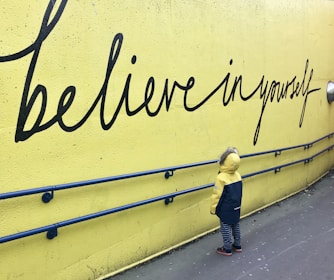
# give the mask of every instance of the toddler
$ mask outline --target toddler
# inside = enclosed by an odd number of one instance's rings
[[[232,256],[232,250],[236,252],[242,252],[241,244],[240,221],[240,212],[242,196],[242,182],[241,177],[237,170],[240,164],[240,159],[238,152],[235,148],[228,148],[221,156],[219,160],[220,170],[219,174],[217,176],[213,191],[211,198],[211,206],[210,213],[218,216],[220,220],[221,232],[223,239],[223,246],[217,249],[216,253],[227,256]],[[232,243],[232,236],[234,241]]]

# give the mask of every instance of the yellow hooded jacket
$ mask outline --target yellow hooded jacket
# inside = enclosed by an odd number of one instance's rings
[[[230,153],[226,158],[224,162],[220,167],[220,172],[217,177],[216,180],[211,198],[211,204],[210,213],[215,214],[225,223],[230,224],[234,224],[240,221],[240,212],[242,193],[242,182],[240,174],[237,171],[240,165],[240,159],[239,155],[235,153]]]

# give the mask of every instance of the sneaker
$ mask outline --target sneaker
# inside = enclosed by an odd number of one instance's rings
[[[232,251],[230,250],[225,249],[224,247],[219,247],[221,248],[217,248],[216,252],[219,254],[226,256],[232,256]]]
[[[232,247],[233,251],[238,252],[238,253],[242,252],[242,247],[240,246],[234,245],[233,243]]]

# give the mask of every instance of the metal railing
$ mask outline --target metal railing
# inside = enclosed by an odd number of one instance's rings
[[[175,197],[186,194],[206,189],[213,186],[213,183],[207,184],[184,190],[175,192],[125,205],[90,214],[49,225],[6,236],[0,237],[0,243],[3,243],[45,232],[47,232],[47,238],[52,239],[58,235],[58,228],[93,219],[118,212],[159,201],[164,200],[165,204],[167,205],[173,201]],[[200,166],[214,163],[218,160],[210,160],[199,162],[152,170],[96,179],[52,186],[49,186],[5,193],[0,194],[0,200],[13,198],[40,193],[44,193],[42,196],[42,201],[46,203],[50,201],[54,196],[55,191],[87,186],[102,183],[126,179],[159,173],[165,173],[165,178],[167,179],[171,176],[173,176],[176,170]],[[316,157],[324,153],[333,149],[334,145],[333,144],[313,155],[299,160],[265,169],[255,172],[243,175],[243,179],[251,177],[272,171],[276,173],[281,171],[282,168],[302,163],[306,164],[312,161]],[[309,143],[250,154],[240,155],[241,158],[244,158],[258,156],[273,153],[277,156],[281,154],[284,151],[300,148],[308,149],[316,143],[328,138],[331,138],[334,134],[334,132]]]

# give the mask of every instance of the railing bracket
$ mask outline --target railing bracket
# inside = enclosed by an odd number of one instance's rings
[[[168,205],[169,203],[173,203],[174,197],[168,197],[170,198],[166,198],[165,201],[165,205]]]
[[[309,158],[305,160],[304,163],[304,164],[308,164],[309,163],[314,160],[312,159],[314,158]]]
[[[281,168],[276,168],[275,170],[275,174],[280,172],[281,170]]]
[[[167,179],[172,176],[174,175],[174,171],[172,170],[168,170],[170,171],[166,171],[165,174],[165,179]]]
[[[281,155],[281,151],[276,151],[275,153],[275,157],[278,157],[276,156]]]
[[[58,235],[58,232],[57,227],[55,227],[51,228],[51,229],[47,231],[47,239],[51,240],[52,239]]]
[[[44,203],[48,203],[49,202],[53,199],[54,195],[54,191],[50,191],[52,192],[47,192],[42,195],[42,200]]]

